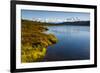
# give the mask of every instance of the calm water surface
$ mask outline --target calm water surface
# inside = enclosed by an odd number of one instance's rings
[[[58,42],[57,43],[53,45],[48,47],[47,50],[46,57],[45,55],[44,61],[55,61],[70,60],[85,60],[90,58],[90,30],[89,26],[73,26],[63,25],[61,26],[51,26],[47,27],[50,29],[45,33],[51,33],[55,35],[58,39]]]

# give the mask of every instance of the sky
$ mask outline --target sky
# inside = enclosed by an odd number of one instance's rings
[[[21,10],[21,17],[22,19],[33,20],[37,20],[43,22],[57,22],[70,21],[80,21],[78,20],[85,21],[90,20],[90,13],[76,12],[67,12],[53,11],[47,11],[33,10]]]

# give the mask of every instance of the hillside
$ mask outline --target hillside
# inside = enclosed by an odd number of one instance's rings
[[[78,21],[74,22],[67,22],[59,23],[59,25],[70,25],[79,26],[77,25],[82,26],[90,26],[90,21]]]

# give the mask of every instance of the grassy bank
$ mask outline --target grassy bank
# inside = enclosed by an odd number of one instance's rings
[[[21,62],[23,63],[30,62],[34,62],[41,61],[45,55],[46,53],[47,47],[56,43],[57,42],[57,38],[52,34],[48,34],[44,33],[44,31],[48,31],[49,30],[45,25],[44,27],[43,23],[30,21],[26,20],[22,20],[21,23]]]

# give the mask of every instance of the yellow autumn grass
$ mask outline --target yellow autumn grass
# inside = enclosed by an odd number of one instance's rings
[[[43,23],[30,21],[26,20],[22,20],[21,31],[21,62],[24,63],[30,62],[34,62],[43,61],[41,60],[45,57],[46,53],[47,47],[56,43],[57,42],[57,38],[52,34],[47,34],[43,32],[48,30],[47,27],[43,26]]]

